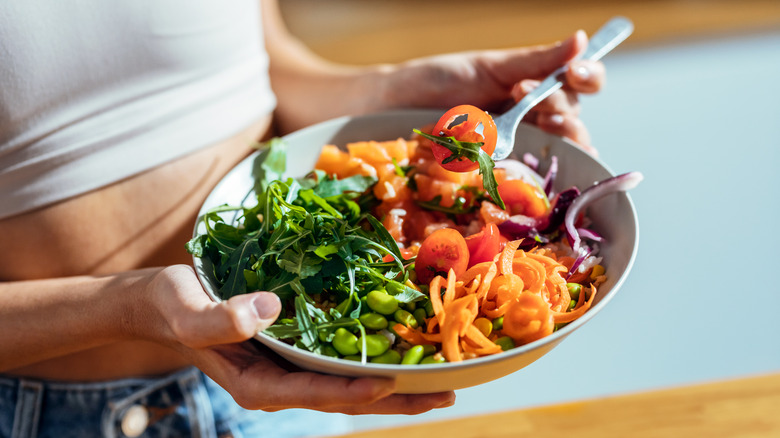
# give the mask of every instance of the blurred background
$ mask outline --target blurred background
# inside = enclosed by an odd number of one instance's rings
[[[402,0],[282,0],[282,8],[291,31],[322,56],[335,61],[358,64],[400,61],[426,55],[463,50],[510,47],[558,41],[580,28],[591,34],[613,15],[624,15],[635,22],[635,34],[604,59],[608,72],[606,88],[597,95],[582,98],[583,116],[602,159],[616,174],[638,169],[646,178],[632,193],[640,223],[640,248],[633,271],[620,292],[602,312],[546,356],[521,371],[491,383],[459,391],[455,407],[412,417],[370,416],[353,418],[356,431],[459,417],[776,372],[780,371],[780,320],[777,316],[776,250],[780,241],[776,230],[780,206],[780,1],[739,1],[665,0],[625,2],[608,0],[539,2],[526,1]]]

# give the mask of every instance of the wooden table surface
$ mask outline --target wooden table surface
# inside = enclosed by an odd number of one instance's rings
[[[685,438],[689,437],[726,438],[780,438],[780,372],[771,375],[754,376],[646,392],[525,409],[383,429],[368,430],[344,436],[340,438],[511,438],[524,437],[545,438],[549,437],[608,438],[614,437],[649,438],[662,437]]]

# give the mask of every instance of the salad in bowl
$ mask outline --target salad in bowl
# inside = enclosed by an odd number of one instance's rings
[[[206,290],[214,301],[257,290],[272,291],[282,299],[283,311],[275,323],[256,337],[292,362],[309,369],[350,376],[371,375],[396,377],[400,392],[430,392],[469,386],[498,378],[535,360],[597,311],[617,289],[630,268],[636,248],[636,217],[626,192],[642,179],[636,171],[614,176],[597,161],[570,144],[529,127],[522,128],[550,142],[520,151],[514,158],[494,163],[483,150],[485,136],[468,118],[448,120],[444,127],[428,123],[436,112],[415,112],[337,119],[270,142],[227,176],[205,203],[192,240],[187,245]],[[583,185],[564,181],[572,153],[594,170]],[[604,227],[603,215],[591,214],[609,199],[623,216],[617,227]]]

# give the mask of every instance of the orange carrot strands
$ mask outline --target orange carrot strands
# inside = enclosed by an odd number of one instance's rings
[[[503,275],[505,275],[513,273],[513,261],[518,248],[522,241],[520,240],[516,240],[507,243],[504,249],[500,254],[499,263],[499,272]]]
[[[398,323],[393,326],[393,330],[402,338],[406,341],[413,345],[420,345],[427,344],[432,345],[436,343],[425,338],[422,333],[403,324]]]
[[[477,347],[479,347],[485,351],[492,351],[492,353],[486,353],[491,354],[501,352],[501,348],[489,339],[475,326],[472,324],[468,326],[465,338],[473,343]]]
[[[487,295],[490,288],[490,285],[497,273],[497,269],[495,264],[491,264],[490,268],[488,269],[482,282],[479,290],[477,294],[477,297],[480,303],[484,301]]]
[[[441,333],[421,333],[421,336],[427,341],[434,344],[441,344],[442,342],[442,337]]]
[[[576,308],[570,312],[561,313],[552,311],[553,318],[555,323],[563,323],[570,322],[575,320],[584,314],[591,306],[593,301],[596,294],[596,288],[593,286],[591,286],[591,292],[590,296],[586,302],[581,304],[581,299],[578,303],[578,307],[574,307]],[[584,288],[580,293],[580,298],[585,294]]]
[[[556,272],[551,276],[549,276],[545,281],[545,288],[548,292],[550,306],[552,310],[560,312],[567,310],[571,300],[571,296],[566,285],[566,281]]]
[[[528,292],[522,292],[516,301],[512,302],[509,306],[504,316],[503,328],[503,332],[512,338],[517,345],[523,345],[542,338],[552,333],[554,328],[553,312],[549,308],[547,304],[539,295]]]
[[[489,309],[484,307],[482,310],[483,315],[491,319],[495,319],[500,317],[504,315],[508,307],[509,303],[508,303],[500,307]]]
[[[547,336],[553,332],[555,324],[573,321],[583,315],[592,305],[597,290],[592,284],[590,296],[583,291],[572,311],[566,312],[572,300],[563,274],[568,272],[565,256],[559,258],[553,251],[539,249],[528,252],[519,249],[519,241],[508,243],[493,261],[476,264],[457,277],[452,269],[445,278],[437,275],[430,283],[430,294],[434,315],[426,320],[425,328],[414,329],[401,325],[394,326],[399,336],[414,345],[429,344],[440,346],[442,355],[450,362],[457,362],[468,358],[494,354],[503,351],[489,338],[504,335],[511,336],[517,345],[522,345]],[[486,336],[473,324],[477,317],[497,318],[504,316],[504,329]]]
[[[464,326],[470,325],[472,321],[472,312],[469,308],[475,300],[475,296],[471,295],[453,301],[445,307],[445,313],[447,316],[441,324],[442,346],[442,355],[450,362],[457,362],[462,360],[462,351],[460,347],[460,342],[461,330],[465,331]]]
[[[514,258],[513,267],[513,272],[520,276],[526,286],[526,289],[538,294],[541,292],[546,275],[546,271],[543,265],[537,261],[525,256],[525,253],[519,252],[523,256]]]
[[[439,325],[439,317],[435,315],[433,317],[429,318],[426,322],[426,332],[429,333],[433,333]]]
[[[468,287],[464,287],[464,295],[468,295],[475,294],[480,285],[482,281],[482,277],[479,273],[471,282]]]
[[[429,288],[429,295],[434,313],[437,317],[443,313],[443,305],[441,297],[441,284],[444,279],[440,276],[435,276],[431,282]]]
[[[495,267],[495,263],[490,261],[476,264],[468,269],[465,273],[463,273],[459,279],[465,284],[467,284],[473,280],[478,276],[484,278],[486,274],[491,267]]]
[[[483,356],[495,354],[502,352],[503,350],[495,344],[492,345],[495,347],[483,347],[473,346],[465,340],[461,342],[461,347],[464,352],[468,353],[472,353],[478,356]]]
[[[455,288],[456,278],[454,270],[450,269],[448,273],[446,287],[445,292],[443,298],[443,304],[445,307],[452,302],[455,298],[456,292]]]

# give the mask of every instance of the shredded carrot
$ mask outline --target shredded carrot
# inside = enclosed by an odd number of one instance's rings
[[[564,323],[574,321],[585,313],[591,306],[594,298],[596,294],[596,290],[595,286],[591,285],[591,289],[590,296],[587,301],[583,303],[583,297],[585,294],[585,288],[580,293],[580,299],[575,309],[570,312],[561,313],[553,311],[553,316],[556,323]]]
[[[393,326],[393,330],[402,338],[409,343],[414,345],[435,344],[435,342],[431,340],[426,339],[426,337],[418,331],[405,325],[400,323],[397,323]]]
[[[493,341],[502,336],[510,336],[518,346],[546,337],[553,332],[556,324],[570,322],[580,317],[592,306],[596,293],[596,286],[584,287],[574,308],[569,312],[571,298],[565,277],[568,271],[567,262],[572,262],[548,250],[536,250],[527,252],[519,249],[519,240],[507,243],[493,261],[480,263],[469,268],[458,279],[452,269],[445,278],[438,276],[430,282],[429,292],[434,314],[420,328],[414,329],[401,325],[393,327],[400,337],[413,344],[433,344],[440,346],[442,357],[451,362],[458,362],[467,358],[496,354],[503,350]],[[487,318],[491,321],[503,316],[503,328],[493,330],[488,334],[483,333],[473,322],[478,318]]]
[[[522,292],[516,301],[512,302],[504,315],[503,328],[504,332],[514,340],[517,344],[525,344],[542,338],[552,333],[554,328],[553,314],[546,302],[539,295],[529,292]]]
[[[507,243],[504,249],[501,253],[499,261],[500,261],[500,265],[499,270],[502,275],[512,274],[514,272],[513,267],[513,262],[515,254],[517,251],[519,246],[522,241],[520,240],[515,240]]]

